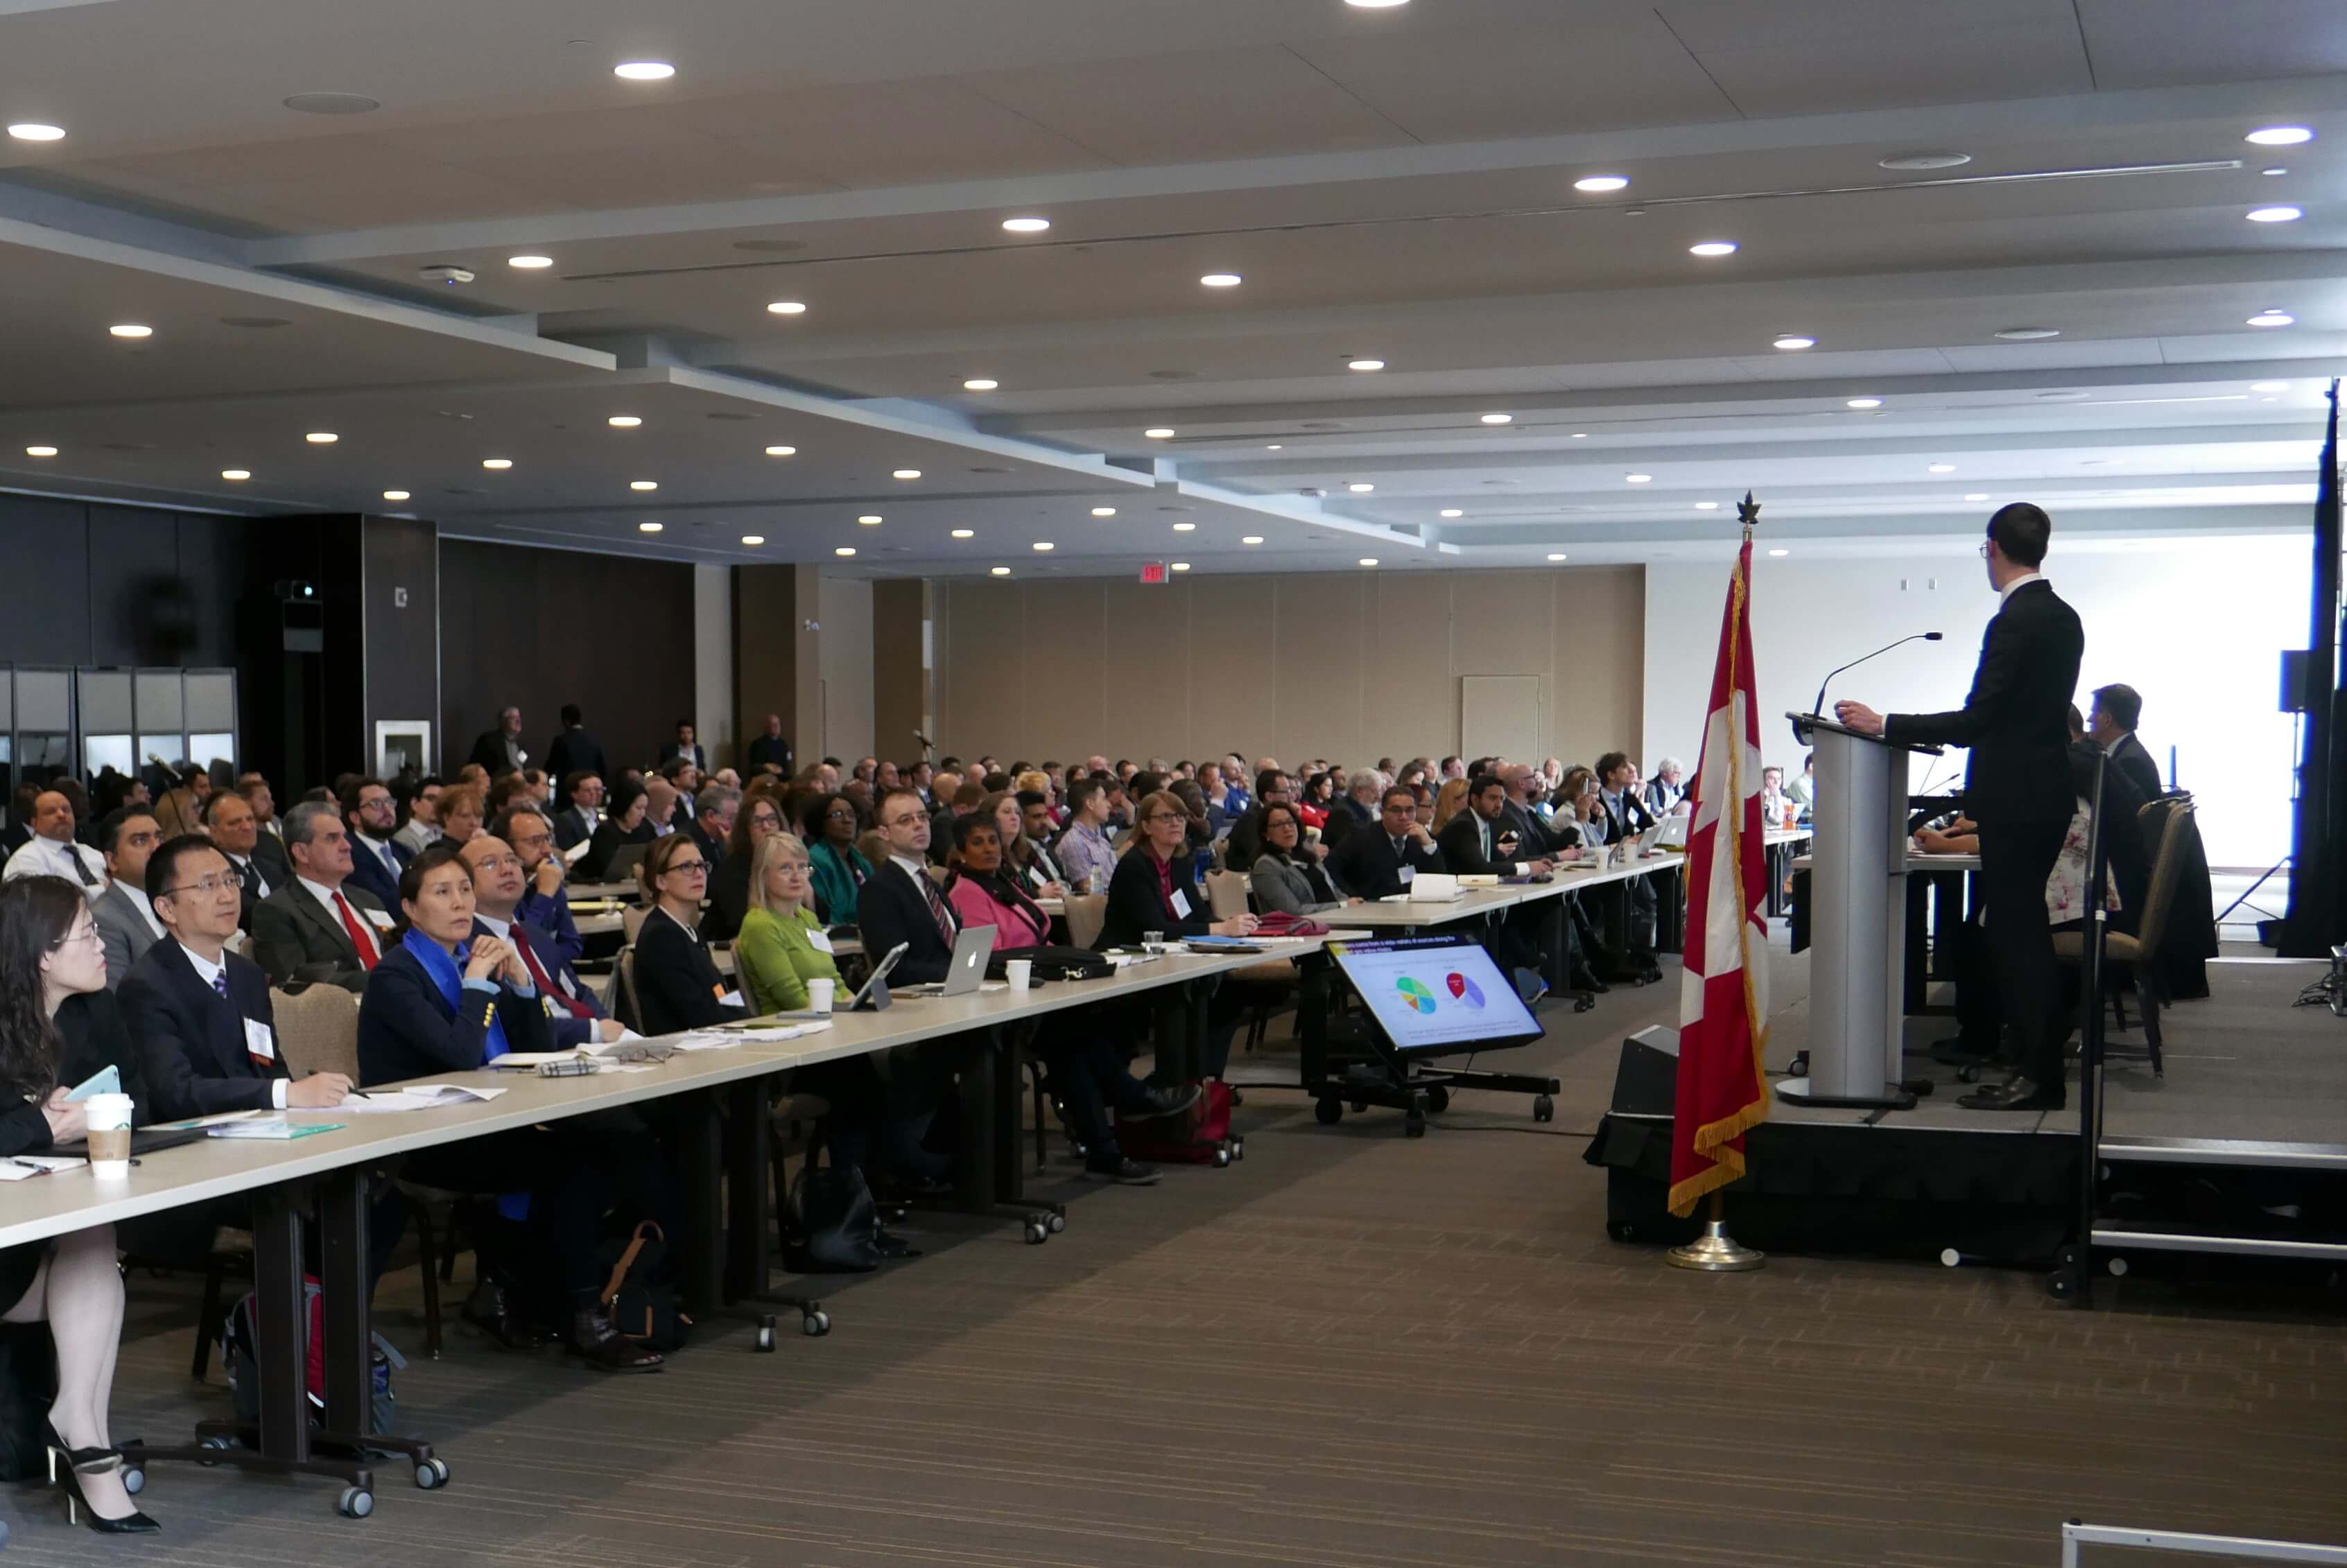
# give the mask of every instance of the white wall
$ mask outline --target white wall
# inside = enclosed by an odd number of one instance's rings
[[[735,741],[733,601],[730,567],[698,563],[693,569],[694,628],[694,723],[697,736],[713,767],[733,764]]]
[[[2064,548],[2059,522],[2045,575],[2081,615],[2086,636],[2077,700],[2083,712],[2094,687],[2120,681],[2140,691],[2146,704],[2139,734],[2168,776],[2168,747],[2178,748],[2178,782],[2197,794],[2201,830],[2211,864],[2267,866],[2288,853],[2294,723],[2278,711],[2280,650],[2306,645],[2311,536],[2163,540],[2103,548]],[[1797,772],[1801,754],[1780,714],[1808,707],[1827,671],[1914,630],[1942,630],[1944,641],[1911,644],[1839,678],[1828,696],[1857,698],[1881,711],[1935,711],[1962,705],[1987,620],[1998,604],[1969,545],[1963,551],[1867,559],[1770,559],[1756,548],[1752,618],[1765,758]],[[1712,562],[1651,564],[1646,570],[1645,731],[1649,763],[1672,751],[1694,767],[1717,651],[1732,546]],[[1917,788],[1961,767],[1962,753],[1951,753],[1927,776],[1918,767]]]
[[[871,580],[823,575],[818,583],[820,668],[823,683],[823,745],[814,755],[835,755],[849,761],[874,752],[873,595]]]

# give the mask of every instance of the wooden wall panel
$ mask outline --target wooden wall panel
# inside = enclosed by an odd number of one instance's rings
[[[1145,585],[1133,579],[1101,579],[1107,631],[1100,667],[1105,692],[1106,720],[1098,741],[1084,752],[1100,751],[1112,762],[1122,755],[1143,764],[1153,753],[1175,761],[1175,748],[1189,744],[1193,682],[1186,674],[1190,658],[1190,585],[1185,579],[1164,585]]]
[[[1181,753],[1197,761],[1234,750],[1249,758],[1275,751],[1276,692],[1280,674],[1274,657],[1277,593],[1274,577],[1220,578],[1184,580],[1190,609],[1190,722]],[[1179,681],[1179,671],[1167,671],[1168,681]]]
[[[968,758],[991,751],[1008,761],[1010,752],[1023,742],[1026,696],[1024,585],[1014,582],[973,581],[954,583],[951,644],[947,655],[945,677],[950,687],[949,723],[938,738],[944,752]]]
[[[1333,759],[1376,755],[1365,727],[1366,671],[1361,661],[1361,640],[1375,584],[1373,573],[1358,575],[1285,574],[1274,579],[1276,599],[1271,691],[1276,746],[1247,753],[1250,768],[1262,755],[1274,755],[1292,770],[1317,755]]]
[[[1096,747],[1106,725],[1108,701],[1106,646],[1106,596],[1100,579],[1031,581],[1024,589],[1024,667],[1027,676],[1026,717],[1017,754],[1037,762],[1048,758],[1064,762],[1071,753],[1080,757]]]

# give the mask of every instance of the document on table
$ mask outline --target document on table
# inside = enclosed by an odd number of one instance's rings
[[[0,1182],[12,1182],[85,1165],[88,1162],[79,1157],[21,1155],[0,1159]]]
[[[296,1139],[343,1129],[343,1122],[292,1122],[281,1114],[217,1123],[206,1129],[208,1137],[228,1139],[282,1141]]]
[[[336,1113],[380,1113],[419,1111],[492,1101],[508,1091],[504,1087],[478,1089],[446,1083],[412,1085],[404,1089],[372,1091],[349,1094],[339,1107],[333,1108]]]
[[[677,1041],[676,1049],[681,1051],[707,1050],[731,1049],[744,1043],[782,1041],[827,1030],[832,1027],[829,1020],[820,1020],[794,1025],[768,1025],[689,1031]]]

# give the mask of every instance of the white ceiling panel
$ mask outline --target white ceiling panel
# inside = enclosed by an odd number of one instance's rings
[[[2194,0],[2076,0],[2079,21],[2093,59],[2097,83],[2106,90],[2178,86],[2186,83],[2308,76],[2347,69],[2347,11],[2328,0],[2225,0],[2214,5]]]

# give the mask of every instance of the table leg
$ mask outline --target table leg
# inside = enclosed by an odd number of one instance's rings
[[[712,1315],[725,1296],[726,1248],[720,1236],[723,1209],[724,1163],[720,1143],[718,1099],[713,1091],[697,1091],[678,1096],[671,1128],[683,1173],[680,1221],[682,1233],[677,1239],[682,1292],[686,1314],[697,1317]]]
[[[252,1204],[255,1286],[255,1327],[261,1347],[259,1452],[266,1459],[300,1464],[309,1458],[309,1414],[305,1386],[307,1337],[299,1190],[273,1185],[255,1191]]]
[[[767,1291],[772,1271],[772,1172],[765,1078],[741,1081],[728,1088],[724,1133],[727,1198],[725,1296],[732,1301]]]

